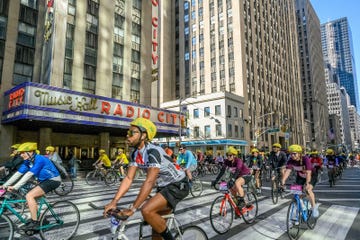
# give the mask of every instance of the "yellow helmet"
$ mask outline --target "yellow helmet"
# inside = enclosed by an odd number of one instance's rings
[[[37,149],[37,143],[35,142],[26,142],[22,144],[18,147],[17,151],[20,152],[25,152],[36,151]]]
[[[123,152],[124,152],[124,149],[123,148],[119,148],[116,150]]]
[[[326,151],[326,155],[335,155],[335,153],[333,149],[327,149]]]
[[[311,154],[309,155],[318,155],[319,154],[318,151],[314,151],[309,153]]]
[[[281,148],[281,144],[279,143],[275,143],[271,146],[274,147]]]
[[[147,137],[150,142],[155,136],[157,131],[157,129],[155,125],[151,120],[144,118],[137,118],[131,122],[130,125],[138,127],[140,130],[147,133]]]
[[[105,153],[105,150],[104,149],[100,149],[99,152],[101,154]]]
[[[235,157],[238,153],[238,152],[234,147],[230,146],[230,148],[229,146],[226,152],[228,154],[235,155]]]
[[[251,153],[255,153],[255,152],[259,153],[259,150],[257,148],[253,148],[251,151]]]
[[[14,150],[18,149],[18,147],[22,144],[15,144],[11,146],[11,149],[16,149]]]
[[[288,147],[288,151],[291,153],[295,152],[298,153],[302,153],[302,147],[299,145],[294,144]]]
[[[52,146],[48,146],[48,148],[47,146],[45,150],[47,151],[54,152],[55,150],[56,149]]]

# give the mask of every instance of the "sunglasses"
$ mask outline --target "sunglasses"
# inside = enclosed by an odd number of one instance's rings
[[[230,154],[232,155],[225,155],[228,157],[233,157],[235,155]]]
[[[183,150],[183,148],[180,148],[179,151]]]
[[[127,133],[128,136],[131,137],[138,133],[140,133],[140,131],[132,130],[128,130]]]
[[[289,154],[291,155],[296,155],[298,153],[294,152],[292,153]]]

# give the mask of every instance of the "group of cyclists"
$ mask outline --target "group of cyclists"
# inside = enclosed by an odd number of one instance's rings
[[[100,157],[94,164],[105,169],[118,162],[121,167],[128,164],[127,173],[122,169],[123,178],[113,198],[104,208],[104,217],[108,216],[109,212],[115,210],[119,201],[129,190],[134,180],[137,169],[145,169],[147,173],[136,198],[129,208],[124,209],[116,214],[129,216],[133,215],[136,211],[140,211],[144,219],[153,229],[153,239],[173,239],[172,234],[167,227],[166,222],[162,216],[175,210],[177,204],[189,194],[192,177],[191,173],[196,167],[198,163],[197,158],[185,145],[180,145],[179,153],[176,157],[173,152],[151,142],[157,133],[157,128],[151,120],[144,118],[136,118],[130,124],[126,139],[126,144],[134,149],[128,159],[123,149],[118,149],[118,156],[112,163],[103,149],[99,151]],[[218,153],[214,160],[222,166],[221,171],[211,185],[215,185],[227,169],[231,169],[231,179],[228,184],[235,194],[240,208],[247,207],[244,197],[243,185],[249,183],[254,175],[258,192],[261,188],[261,172],[264,166],[271,167],[273,174],[280,174],[282,187],[293,169],[296,173],[296,183],[303,185],[310,200],[314,217],[318,217],[319,213],[313,189],[317,182],[317,176],[322,170],[323,166],[334,170],[334,175],[343,161],[335,156],[335,152],[328,149],[325,157],[321,158],[318,152],[314,151],[309,154],[304,154],[303,148],[296,144],[289,146],[286,153],[282,151],[280,143],[274,143],[268,156],[263,156],[258,149],[252,148],[249,156],[246,156],[244,160],[240,157],[239,151],[231,146],[226,149],[226,157]],[[24,227],[30,229],[36,228],[39,224],[36,214],[37,208],[36,198],[42,196],[46,193],[53,190],[59,186],[61,180],[59,171],[50,159],[38,153],[37,144],[32,142],[27,142],[17,146],[16,152],[23,161],[12,176],[4,183],[0,187],[10,191],[18,189],[34,176],[38,179],[39,184],[27,193],[26,197],[31,215],[31,220]],[[156,194],[149,198],[151,191],[155,186]]]

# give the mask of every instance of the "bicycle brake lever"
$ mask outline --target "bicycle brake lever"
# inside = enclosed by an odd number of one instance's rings
[[[121,210],[117,209],[113,210],[111,210],[107,212],[108,216],[112,216],[119,220],[123,221],[128,219],[129,216],[124,214],[123,213]]]

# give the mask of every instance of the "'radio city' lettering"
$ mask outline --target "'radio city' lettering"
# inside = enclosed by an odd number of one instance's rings
[[[20,89],[14,92],[9,95],[9,101],[8,108],[10,109],[17,106],[21,105],[24,101],[24,97],[25,89],[23,88]]]

